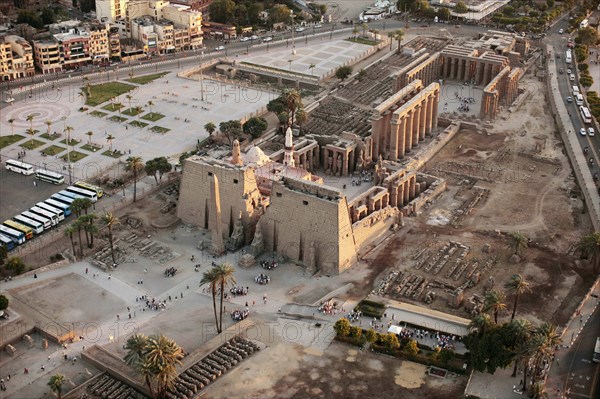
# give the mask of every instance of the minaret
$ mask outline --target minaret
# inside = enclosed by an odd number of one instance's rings
[[[295,165],[293,149],[294,149],[293,143],[292,130],[290,126],[286,131],[284,149],[285,149],[283,162],[284,166],[294,167]]]
[[[243,161],[241,157],[240,143],[236,138],[233,142],[231,163],[235,165],[243,165]]]

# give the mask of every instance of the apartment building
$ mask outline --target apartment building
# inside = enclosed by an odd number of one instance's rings
[[[125,19],[125,14],[128,0],[95,0],[96,8],[96,16],[99,21],[112,23],[116,21],[116,20]]]
[[[57,34],[53,35],[54,40],[58,43],[62,59],[63,69],[76,69],[90,62],[92,59],[90,55],[90,33],[88,32],[77,29],[73,29],[66,33]]]
[[[109,43],[109,33],[108,24],[94,24],[87,27],[87,32],[89,35],[89,54],[93,63],[99,65],[105,65],[110,62],[111,54]]]
[[[33,40],[34,61],[35,67],[44,74],[58,73],[58,72],[62,71],[62,60],[59,43],[51,39],[34,41]]]
[[[31,45],[22,37],[14,35],[10,35],[0,38],[0,80],[4,81],[16,79],[24,77],[33,76],[35,72],[33,58],[33,51]]]

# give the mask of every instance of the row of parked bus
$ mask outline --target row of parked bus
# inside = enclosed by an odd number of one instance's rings
[[[78,198],[86,198],[95,203],[103,194],[103,190],[99,187],[90,184],[84,181],[77,182],[53,195],[45,201],[39,202],[26,211],[0,224],[0,244],[6,247],[9,251],[58,224],[71,214],[71,203]],[[64,184],[64,176],[57,173],[38,169],[36,173],[36,178],[56,184]],[[19,168],[18,173],[29,175],[34,174],[27,172],[26,166],[18,165],[24,163],[10,160],[6,162],[6,169],[14,171],[15,166]],[[34,166],[29,165],[32,172]]]

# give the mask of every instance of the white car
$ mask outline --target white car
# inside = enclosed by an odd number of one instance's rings
[[[569,95],[566,99],[566,100],[568,103],[572,103],[573,102],[573,98],[570,96]]]
[[[593,137],[594,135],[595,137],[595,133],[594,128],[590,127],[588,129],[588,135]]]
[[[302,32],[306,29],[303,27],[298,27],[294,30],[297,32]]]
[[[571,69],[567,69],[567,74],[570,75],[572,74],[572,70]]]
[[[315,28],[321,28],[322,26],[322,24],[318,23],[319,24],[315,24],[314,27]]]
[[[572,81],[575,81],[575,75],[573,74],[571,74],[569,78],[571,82]]]
[[[225,50],[225,47],[223,46],[219,46],[215,48],[215,51],[221,51]]]
[[[558,33],[561,34],[565,33],[564,32],[564,29],[560,28],[562,29],[559,29]]]
[[[586,132],[585,128],[581,128],[580,131],[580,135],[582,136],[586,136]]]
[[[245,42],[250,40],[250,38],[248,37],[243,37],[239,40],[242,42]]]
[[[15,100],[14,98],[13,98],[8,98],[3,101],[6,103],[12,104]]]
[[[253,40],[258,40],[258,36],[256,35],[252,35],[251,38]]]
[[[263,42],[270,42],[274,39],[272,37],[268,36],[267,38],[266,36],[263,40]]]

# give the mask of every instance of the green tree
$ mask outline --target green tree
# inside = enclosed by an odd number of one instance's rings
[[[65,381],[65,377],[63,375],[59,374],[54,374],[50,379],[47,384],[55,394],[56,394],[58,399],[62,399],[62,395],[63,385]]]
[[[204,125],[204,129],[208,132],[209,136],[212,136],[213,132],[216,130],[216,126],[213,122],[209,122]]]
[[[383,336],[382,338],[384,346],[389,350],[394,350],[399,348],[400,344],[398,338],[396,334],[389,333],[384,335]]]
[[[233,266],[227,263],[223,263],[215,266],[215,278],[217,279],[217,283],[220,289],[220,301],[219,324],[219,330],[223,331],[222,324],[223,326],[223,310],[224,294],[225,290],[229,285],[233,286],[237,283],[235,278],[233,274],[234,270]]]
[[[361,81],[367,76],[367,71],[364,69],[360,69],[358,73],[358,80]]]
[[[36,12],[28,10],[19,11],[17,19],[17,24],[28,24],[37,29],[41,29],[44,27],[44,23],[40,16]]]
[[[374,330],[371,328],[365,332],[365,336],[367,340],[367,341],[371,343],[376,341],[378,337],[378,333]]]
[[[348,336],[350,334],[351,326],[350,321],[346,318],[341,318],[335,323],[333,328],[337,335],[337,336],[344,337]]]
[[[508,282],[504,286],[508,291],[514,293],[514,297],[513,308],[511,317],[511,321],[513,320],[516,314],[519,299],[521,294],[525,292],[530,291],[529,284],[524,278],[521,274],[513,274]]]
[[[397,49],[397,53],[400,53],[401,45],[404,35],[405,34],[403,29],[398,29],[393,32],[394,34],[394,39],[397,40],[398,45]]]
[[[520,254],[522,250],[528,247],[528,239],[523,233],[519,232],[513,232],[510,236],[510,241],[507,245],[508,248],[514,250],[514,254],[519,255],[521,255]]]
[[[290,21],[291,17],[291,10],[284,4],[275,4],[269,11],[269,18],[272,24],[277,23],[286,22]]]
[[[72,223],[72,225],[77,231],[79,240],[80,254],[82,260],[84,256],[83,247],[83,243],[81,233],[85,226],[83,222],[78,218],[77,220]]]
[[[515,356],[513,371],[511,375],[512,377],[516,377],[518,366],[528,354],[529,339],[530,339],[533,332],[533,327],[530,321],[523,319],[514,319],[509,322],[509,329],[514,341],[513,349]]]
[[[459,14],[465,14],[469,11],[467,5],[462,1],[458,1],[455,6],[454,11]]]
[[[363,32],[362,36],[363,36],[364,39],[366,36],[366,32],[368,28],[368,24],[366,23],[362,23],[361,26],[361,28]]]
[[[73,256],[76,259],[77,256],[75,248],[75,243],[73,238],[73,234],[77,231],[76,227],[72,224],[68,226],[64,229],[64,234],[69,237],[72,246]]]
[[[21,257],[17,256],[14,256],[9,258],[6,264],[6,269],[13,272],[15,274],[20,274],[24,272],[26,268],[26,266],[24,262]]]
[[[234,17],[236,5],[234,1],[230,0],[214,0],[209,7],[209,12],[211,20],[212,21],[220,23],[231,23],[234,21]]]
[[[72,202],[70,207],[72,212],[78,217],[81,216],[81,215],[83,211],[86,215],[88,213],[88,209],[93,205],[93,202],[88,198],[77,198],[72,201]]]
[[[131,156],[127,158],[126,163],[125,170],[133,172],[134,193],[133,198],[133,202],[136,202],[137,198],[137,184],[138,174],[143,170],[145,165],[142,157],[138,156]]]
[[[542,382],[535,382],[537,383],[531,385],[529,389],[528,396],[533,399],[543,399],[548,398],[548,394],[546,391],[545,384]]]
[[[444,348],[440,350],[440,359],[444,364],[448,364],[454,357],[455,356],[455,352],[452,349]]]
[[[343,81],[348,77],[351,75],[353,70],[351,66],[341,66],[336,69],[335,74],[336,78],[341,79],[339,80]]]
[[[10,124],[11,128],[11,135],[14,135],[14,125],[15,119],[13,118],[9,118],[7,122]]]
[[[113,212],[107,212],[102,216],[101,220],[108,229],[108,234],[109,244],[111,252],[111,256],[113,263],[113,265],[116,264],[116,260],[114,248],[113,233],[113,229],[120,225],[120,221],[118,217],[114,216]]]
[[[281,95],[275,99],[271,100],[267,105],[267,110],[276,114],[278,114],[286,110],[286,105],[283,100],[282,96]]]
[[[286,104],[287,111],[291,118],[291,124],[293,125],[295,122],[295,114],[299,108],[303,108],[303,105],[300,93],[294,89],[289,89],[282,92],[282,96],[285,106]]]
[[[281,113],[277,114],[278,122],[279,120],[280,124],[285,126],[286,127],[288,126],[289,122],[289,115],[287,112],[283,111]]]
[[[357,339],[359,339],[362,335],[362,330],[360,327],[356,326],[351,326],[350,329],[349,335],[354,338]]]
[[[437,15],[440,21],[446,21],[450,20],[451,14],[448,8],[444,7],[438,8]],[[508,7],[507,5],[505,8]]]
[[[98,231],[97,225],[96,227],[95,221],[98,217],[94,214],[87,214],[79,217],[83,224],[83,227],[86,233],[87,244],[89,248],[94,248],[94,236]]]
[[[133,98],[134,97],[130,94],[128,94],[125,96],[127,100],[129,105],[129,109],[131,109],[131,105]]]
[[[88,145],[91,145],[92,143],[92,137],[94,133],[92,132],[94,131],[89,131],[85,133],[88,137]]]
[[[419,350],[418,346],[417,341],[413,339],[409,339],[405,346],[404,350],[405,350],[407,354],[414,355],[418,354]]]
[[[107,137],[107,141],[109,144],[109,151],[112,152],[113,150],[113,141],[115,138],[112,134],[108,134]]]
[[[52,122],[51,120],[47,120],[44,122],[47,126],[47,134],[50,135],[51,125],[52,127]]]
[[[493,314],[495,323],[498,323],[498,316],[499,312],[506,312],[506,305],[504,302],[505,298],[504,294],[500,291],[496,290],[492,290],[487,292],[485,296],[485,300],[483,310],[486,312],[490,312]]]
[[[139,121],[142,111],[143,113],[143,108],[140,106],[136,106],[135,108],[134,106],[134,111],[136,114],[138,121]]]
[[[230,146],[232,146],[234,140],[240,138],[242,133],[242,128],[241,123],[237,120],[232,120],[228,121],[222,122],[219,125],[219,129],[222,134],[228,139]]]
[[[593,82],[593,78],[589,75],[583,75],[583,73],[580,77],[579,82],[580,80],[580,84],[586,88],[588,88],[592,86],[594,81]]]
[[[579,40],[580,38],[580,43],[587,46],[594,46],[598,41],[598,31],[594,28],[593,28],[589,26],[582,29],[579,29],[578,34]]]
[[[296,117],[295,115],[296,122],[300,129],[301,130],[302,125],[306,122],[308,118],[308,113],[303,109],[305,108],[299,108],[296,112]]]
[[[166,173],[170,172],[172,169],[172,165],[168,161],[166,157],[159,157],[148,161],[145,165],[145,170],[148,176],[154,176],[157,186],[162,179],[162,176]]]
[[[499,368],[505,368],[510,365],[514,358],[515,354],[512,348],[514,341],[508,329],[508,323],[500,325],[491,323],[489,315],[485,314],[489,323],[485,328],[472,328],[469,334],[462,339],[469,352],[469,363],[475,370],[483,372],[493,373]]]
[[[557,327],[551,323],[543,322],[534,330],[534,341],[537,349],[534,358],[534,364],[535,368],[532,379],[532,384],[535,384],[537,375],[538,376],[545,361],[547,363],[551,362],[556,347],[561,341],[561,337],[557,330]]]
[[[600,232],[594,232],[589,234],[582,237],[581,238],[578,243],[577,246],[581,254],[581,258],[589,259],[593,266],[593,271],[597,274],[600,269]]]
[[[309,69],[311,70],[311,76],[314,76],[314,70],[316,66],[314,63],[311,63],[308,68]]]
[[[217,333],[221,333],[218,316],[217,309],[217,304],[216,297],[218,289],[218,283],[216,273],[214,267],[204,272],[201,280],[200,285],[208,284],[212,297],[215,322]]]
[[[261,136],[261,134],[265,132],[268,126],[268,122],[262,117],[252,117],[243,125],[243,129],[244,133],[248,134],[255,139]]]
[[[7,309],[9,305],[9,301],[7,297],[5,295],[1,294],[0,295],[0,311],[6,310]]]
[[[146,349],[147,343],[147,337],[143,334],[134,334],[128,338],[124,347],[127,352],[124,358],[125,363],[131,367],[135,367],[139,364],[144,361],[144,354]]]

